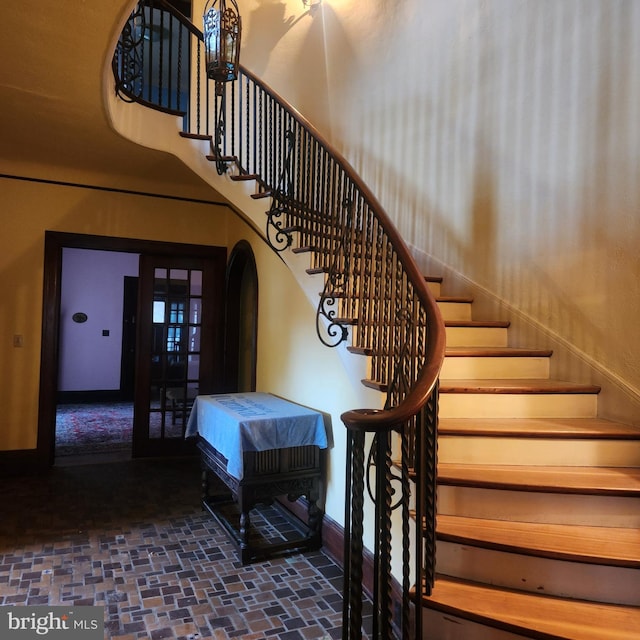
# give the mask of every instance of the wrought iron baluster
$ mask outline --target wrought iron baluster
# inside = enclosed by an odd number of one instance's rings
[[[349,565],[345,567],[345,580],[343,594],[343,632],[349,640],[362,640],[363,572],[364,492],[364,453],[365,435],[363,431],[348,432],[347,438],[350,444],[350,455],[347,459],[348,475],[351,481],[349,502],[350,512],[346,514],[345,522],[349,522],[350,537],[345,537],[345,559],[349,559]]]
[[[251,138],[250,117],[250,93],[251,83],[248,78],[245,87],[245,97],[244,95],[245,103],[245,137],[242,146],[243,152],[243,160],[241,166],[250,174],[250,158],[251,146],[250,142]]]
[[[377,584],[374,588],[374,598],[378,600],[374,605],[375,610],[374,619],[373,637],[386,640],[391,637],[392,610],[391,605],[391,523],[392,501],[392,469],[390,432],[377,434],[376,438],[378,447],[377,458],[382,463],[376,470],[377,481],[375,509],[376,513],[376,547],[374,577]]]
[[[411,616],[410,593],[411,585],[410,581],[411,555],[411,529],[410,525],[411,519],[409,505],[410,486],[409,475],[409,460],[412,453],[411,449],[410,428],[408,423],[401,431],[401,494],[408,498],[402,500],[402,536],[401,540],[402,556],[402,591],[401,614],[401,630],[403,638],[409,638],[410,632],[410,620]],[[416,532],[415,539],[419,541],[420,527],[416,523],[415,528]]]
[[[161,11],[160,14],[160,24],[158,28],[154,30],[155,25],[152,18],[152,29],[149,35],[150,48],[153,53],[155,33],[159,33],[160,37],[158,40],[159,58],[158,63],[157,96],[157,103],[163,106],[168,106],[168,100],[163,105],[163,88],[164,84],[163,80],[164,46],[162,36],[164,28],[164,20],[165,12]],[[153,7],[151,10],[152,17],[154,13]]]
[[[149,72],[146,74],[148,78],[151,78],[151,73],[154,68],[154,56],[153,47],[145,46],[144,49],[149,53],[147,54]],[[146,92],[146,101],[153,104],[153,95],[152,90],[153,84],[152,80],[145,83],[147,91]],[[148,23],[148,29],[153,29],[153,17],[152,6],[150,6],[147,13],[149,14]],[[148,33],[147,29],[144,33]]]
[[[177,95],[176,106],[177,110],[181,110],[182,100],[182,93],[181,89],[182,85],[182,56],[183,36],[184,30],[181,25],[178,28],[178,39],[177,62],[177,67],[176,90]],[[172,22],[172,35],[173,33],[173,20]],[[188,123],[186,128],[188,131]],[[188,114],[188,109],[186,109],[186,110]]]
[[[257,171],[259,175],[264,176],[266,172],[263,163],[264,156],[263,141],[264,119],[264,107],[263,103],[264,91],[260,90],[258,96],[258,105],[257,109],[259,126],[257,128],[257,147],[259,156],[258,161],[258,167]]]
[[[202,44],[198,41],[197,50],[197,58],[196,81],[196,113],[197,113],[196,117],[197,121],[196,126],[196,133],[201,134],[201,79],[202,75],[201,62]],[[208,125],[208,119],[207,117],[206,130],[208,134],[209,130]],[[208,93],[207,95],[207,105],[208,103]]]

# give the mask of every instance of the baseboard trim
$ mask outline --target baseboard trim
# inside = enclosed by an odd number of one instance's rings
[[[20,450],[0,451],[0,477],[36,475],[48,470],[48,466],[40,457],[36,449],[30,449],[28,450]]]

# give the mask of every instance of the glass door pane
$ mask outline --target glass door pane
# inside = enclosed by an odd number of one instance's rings
[[[221,341],[224,306],[220,297],[224,280],[224,261],[205,258],[176,258],[141,255],[139,343],[137,366],[136,409],[134,417],[134,456],[167,455],[183,452],[185,445],[184,436],[189,416],[195,397],[200,393],[214,393],[221,390],[218,380],[222,355]]]
[[[194,315],[193,309],[200,309],[202,305],[202,269],[174,269],[156,268],[154,273],[153,316],[153,346],[151,355],[152,367],[149,414],[149,439],[183,438],[189,411],[199,388],[199,356],[200,342],[199,338],[201,314]],[[197,287],[192,286],[194,282],[200,283]]]

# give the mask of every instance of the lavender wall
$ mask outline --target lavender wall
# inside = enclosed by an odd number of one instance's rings
[[[60,366],[58,387],[60,391],[117,390],[120,386],[124,276],[137,276],[139,258],[137,254],[67,248],[63,250],[60,328]],[[89,316],[85,323],[74,322],[71,317],[79,311]],[[103,336],[103,330],[108,330],[109,336]]]

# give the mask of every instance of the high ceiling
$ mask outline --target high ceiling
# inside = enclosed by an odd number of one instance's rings
[[[21,2],[4,3],[0,12],[0,57],[2,68],[0,79],[0,160],[5,168],[16,163],[45,163],[54,171],[66,170],[95,172],[105,176],[116,174],[134,186],[137,181],[162,180],[163,192],[178,191],[211,198],[212,190],[172,157],[140,147],[123,139],[110,128],[104,105],[105,78],[110,71],[110,59],[120,29],[131,7],[131,0],[62,0],[55,2],[36,1],[31,3]]]

